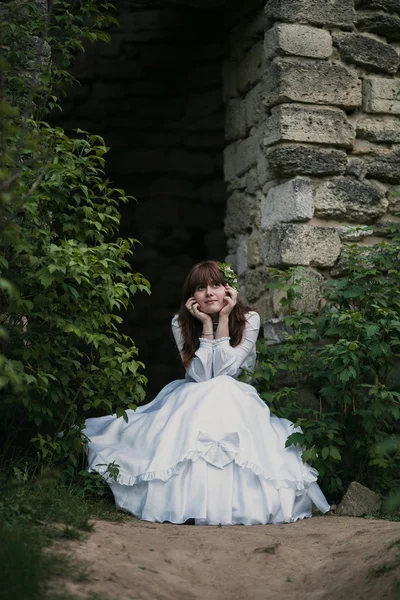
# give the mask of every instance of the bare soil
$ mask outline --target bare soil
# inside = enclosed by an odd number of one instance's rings
[[[94,532],[84,541],[73,541],[62,544],[78,562],[87,561],[90,565],[88,582],[66,583],[67,589],[83,599],[92,593],[111,600],[323,600],[371,600],[400,598],[400,522],[331,516],[318,516],[306,520],[283,525],[214,527],[148,523],[133,519],[122,523],[96,522]]]

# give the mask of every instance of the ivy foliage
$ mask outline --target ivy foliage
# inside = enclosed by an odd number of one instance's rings
[[[275,346],[265,339],[258,342],[259,360],[252,382],[276,415],[290,419],[303,430],[289,436],[287,445],[294,443],[303,447],[303,459],[312,463],[319,471],[323,488],[331,493],[339,495],[350,481],[355,480],[383,493],[400,488],[400,269],[400,237],[395,231],[391,240],[367,248],[354,245],[345,250],[346,274],[341,278],[328,281],[325,287],[323,307],[317,315],[298,312],[293,308],[301,295],[303,273],[296,268],[283,271],[271,270],[270,289],[278,289],[282,295],[286,336],[284,343]]]
[[[126,419],[126,408],[133,408],[144,399],[146,379],[134,340],[120,332],[121,312],[131,306],[134,293],[151,291],[149,283],[141,274],[132,272],[130,261],[137,240],[117,238],[120,221],[119,206],[132,200],[123,190],[114,188],[104,172],[107,147],[100,136],[77,130],[71,138],[61,128],[48,125],[46,115],[62,107],[56,91],[72,79],[67,70],[75,54],[83,50],[84,39],[108,41],[107,27],[115,21],[110,3],[98,0],[74,1],[53,0],[50,12],[38,10],[43,3],[13,1],[3,5],[0,12],[0,38],[2,42],[0,58],[0,262],[0,452],[9,460],[35,460],[76,465],[82,449],[81,427],[88,416],[114,412]]]

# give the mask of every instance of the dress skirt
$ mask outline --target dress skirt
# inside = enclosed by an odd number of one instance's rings
[[[284,447],[288,436],[296,430],[290,421],[272,416],[267,405],[262,401],[253,387],[224,375],[199,383],[179,379],[165,386],[152,402],[134,411],[128,410],[128,423],[114,415],[88,419],[84,433],[88,438],[88,470],[101,473],[107,480],[113,492],[117,507],[147,521],[183,523],[189,519],[195,519],[195,524],[216,525],[284,523],[311,516],[313,503],[321,512],[327,512],[330,508],[316,481],[319,473],[301,460],[301,449],[293,446]],[[111,463],[119,468],[117,480],[110,479],[106,466]]]

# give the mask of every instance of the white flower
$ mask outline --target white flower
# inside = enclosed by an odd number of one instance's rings
[[[238,291],[239,290],[238,285],[238,280],[236,275],[232,268],[229,264],[225,263],[218,262],[218,267],[223,274],[226,282],[233,287]]]

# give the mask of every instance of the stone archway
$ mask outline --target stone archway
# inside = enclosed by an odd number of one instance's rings
[[[152,282],[152,297],[135,297],[135,310],[127,315],[124,326],[140,348],[140,358],[146,364],[150,396],[167,382],[181,375],[180,366],[170,332],[170,320],[180,304],[180,292],[185,275],[192,264],[206,258],[225,259],[226,247],[223,224],[226,207],[226,188],[223,178],[224,116],[222,91],[223,31],[223,12],[216,7],[217,2],[209,2],[210,8],[173,3],[121,1],[116,2],[120,27],[113,32],[110,46],[98,44],[87,49],[87,53],[78,59],[74,67],[74,74],[81,83],[68,94],[62,125],[68,129],[77,126],[102,135],[111,148],[107,163],[107,173],[115,186],[123,188],[138,200],[122,208],[121,235],[138,238],[142,244],[137,246],[133,267]]]

